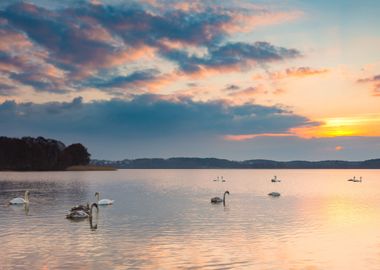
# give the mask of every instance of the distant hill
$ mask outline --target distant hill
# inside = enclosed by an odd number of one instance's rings
[[[33,171],[63,170],[70,166],[79,165],[87,165],[90,160],[90,155],[85,147],[79,143],[71,145],[67,147],[62,142],[52,139],[46,139],[42,137],[33,138],[31,137],[16,138],[0,137],[0,170]]]
[[[362,161],[346,161],[336,160],[314,161],[288,161],[284,162],[278,161],[259,159],[240,161],[235,161],[223,159],[211,158],[188,158],[181,157],[177,158],[162,159],[158,158],[126,159],[119,161],[97,160],[92,160],[89,162],[93,165],[104,166],[109,166],[117,168],[134,169],[380,169],[380,159],[374,159]]]

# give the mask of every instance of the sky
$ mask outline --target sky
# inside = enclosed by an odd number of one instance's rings
[[[93,158],[115,160],[146,157],[214,157],[238,160],[255,159],[292,160],[362,160],[380,157],[380,35],[378,30],[380,2],[375,0],[353,1],[302,1],[298,0],[276,1],[201,1],[147,0],[143,1],[99,0],[88,1],[80,0],[52,1],[45,0],[15,1],[0,2],[0,136],[20,137],[27,136],[41,136],[58,139],[67,144],[79,142],[87,147]]]

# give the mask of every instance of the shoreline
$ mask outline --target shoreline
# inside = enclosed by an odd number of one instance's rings
[[[117,168],[109,166],[105,166],[87,165],[78,165],[74,166],[71,166],[67,168],[64,170],[62,171],[117,171]]]
[[[82,165],[80,166],[71,166],[67,168],[64,170],[0,170],[0,174],[2,172],[61,172],[72,171],[72,172],[79,171],[77,172],[84,171],[116,171],[119,169],[117,168],[116,168],[108,166],[91,166],[93,165],[87,166]]]
[[[0,172],[26,172],[24,173],[31,172],[71,172],[92,171],[107,171],[130,170],[380,170],[380,168],[123,168],[105,167],[95,168],[93,167],[89,168],[77,167],[69,168],[65,170],[0,170]]]

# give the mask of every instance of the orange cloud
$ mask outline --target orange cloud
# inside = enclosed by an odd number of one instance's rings
[[[317,75],[325,73],[329,72],[328,71],[328,69],[315,69],[308,67],[300,67],[298,68],[294,68],[286,69],[286,73],[288,76],[292,76],[301,77]]]
[[[8,30],[1,28],[0,29],[0,37],[1,35],[0,44],[0,51],[4,51],[9,52],[7,51],[25,50],[33,46],[32,42],[31,42],[22,34]]]
[[[269,75],[271,79],[276,79],[274,80],[282,79],[290,77],[296,77],[301,78],[311,76],[320,75],[328,72],[330,70],[326,69],[315,69],[308,67],[301,67],[297,68],[289,68],[284,71],[280,72],[274,72]]]
[[[335,149],[336,151],[340,151],[344,149],[342,146],[336,146]]]

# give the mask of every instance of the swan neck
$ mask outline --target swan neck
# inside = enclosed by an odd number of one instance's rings
[[[96,197],[98,202],[99,202],[100,196],[98,192],[96,195]]]
[[[29,196],[28,191],[26,191],[24,196],[24,200],[27,202],[29,202]]]
[[[92,212],[94,207],[97,208],[98,211],[98,207],[96,203],[93,203],[91,206],[89,216],[92,217]]]

